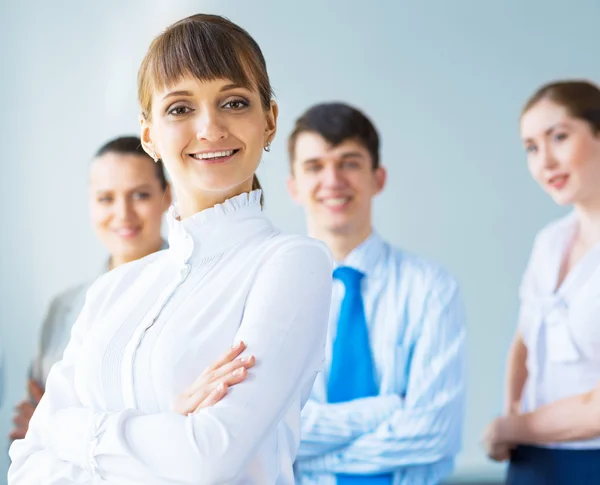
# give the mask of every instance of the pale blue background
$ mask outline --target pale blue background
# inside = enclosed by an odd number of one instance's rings
[[[5,396],[0,418],[0,437],[7,436],[12,407],[24,394],[24,380],[40,323],[51,295],[97,271],[105,255],[88,227],[86,201],[86,165],[94,150],[110,136],[138,131],[135,74],[150,39],[173,20],[200,11],[224,14],[251,31],[264,50],[281,110],[279,134],[260,171],[270,215],[285,230],[304,231],[302,212],[289,201],[283,184],[287,174],[286,139],[295,117],[313,102],[344,99],[366,110],[382,132],[383,161],[389,170],[389,185],[376,204],[375,219],[378,230],[395,244],[438,260],[459,277],[469,312],[469,398],[464,450],[458,462],[458,476],[473,477],[498,474],[502,468],[490,465],[478,443],[483,427],[500,409],[504,357],[514,328],[517,309],[516,291],[535,231],[564,211],[554,206],[529,177],[517,134],[520,105],[539,84],[560,77],[586,77],[600,82],[599,39],[600,7],[598,0],[422,1],[214,1],[60,2],[3,0],[0,4],[0,135],[2,231],[0,240],[1,270],[1,344],[5,352]],[[2,453],[0,477],[8,462]]]

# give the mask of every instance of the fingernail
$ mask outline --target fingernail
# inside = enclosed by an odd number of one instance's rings
[[[250,361],[253,357],[254,356],[245,356],[245,357],[240,358],[241,362],[246,363]]]
[[[224,384],[222,383],[220,383],[217,388],[217,390],[221,392],[224,391]]]
[[[243,375],[244,369],[245,368],[239,368],[234,371],[233,372],[234,375],[238,376]]]
[[[235,343],[234,344],[232,347],[233,349],[237,349],[237,348],[241,347],[242,343],[243,342],[239,341]]]

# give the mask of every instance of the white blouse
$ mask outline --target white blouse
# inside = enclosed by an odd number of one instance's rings
[[[591,391],[600,381],[600,243],[591,249],[569,272],[561,285],[557,288],[562,263],[577,229],[578,221],[574,212],[567,216],[549,225],[538,234],[521,288],[520,330],[528,351],[527,361],[528,377],[524,391],[522,405],[523,411],[528,412],[563,398]],[[600,448],[600,439],[581,442],[554,444],[551,447],[574,448]]]
[[[12,444],[8,483],[56,485],[109,483],[114,485],[221,484],[293,485],[293,464],[299,444],[300,413],[323,362],[332,283],[332,258],[323,244],[307,237],[284,235],[273,227],[260,208],[260,191],[252,191],[179,222],[170,211],[169,249],[120,267],[101,277],[91,288],[62,360],[51,369],[45,394],[32,419],[26,438]],[[203,371],[239,339],[247,344],[246,353],[254,355],[257,363],[244,383],[234,386],[218,405],[184,416],[171,412],[174,397],[190,385]]]

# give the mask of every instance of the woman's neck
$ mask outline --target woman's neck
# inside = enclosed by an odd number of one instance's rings
[[[584,204],[579,204],[574,207],[577,215],[579,224],[577,236],[578,242],[589,249],[600,242],[600,200]]]
[[[176,191],[179,216],[181,220],[185,219],[197,213],[215,206],[222,203],[231,198],[241,194],[251,192],[252,188],[252,180],[244,183],[226,191],[211,191],[197,192],[189,194]]]

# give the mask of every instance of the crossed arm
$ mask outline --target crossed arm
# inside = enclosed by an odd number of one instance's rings
[[[288,248],[269,260],[256,280],[247,300],[243,319],[236,338],[245,342],[256,358],[257,365],[252,378],[216,405],[186,416],[170,412],[146,415],[130,408],[116,413],[83,407],[74,384],[74,363],[78,360],[90,310],[87,304],[73,330],[71,339],[62,361],[53,368],[48,379],[47,389],[32,419],[26,438],[14,443],[10,452],[12,463],[9,473],[9,485],[40,483],[48,485],[90,484],[95,473],[109,481],[121,478],[148,484],[212,484],[231,481],[244,467],[263,437],[284,415],[301,386],[313,379],[321,365],[331,293],[331,261],[329,255],[318,246],[297,246]],[[275,297],[281,304],[270,304]],[[269,399],[265,399],[265,391],[269,389]]]
[[[360,399],[340,404],[321,404],[311,401],[305,406],[302,416],[302,442],[297,464],[298,470],[314,473],[374,474],[391,472],[403,466],[430,464],[454,457],[460,447],[464,407],[465,379],[465,344],[464,313],[457,288],[453,287],[443,294],[432,295],[426,304],[419,337],[415,346],[410,367],[408,387],[405,399],[395,394]]]

